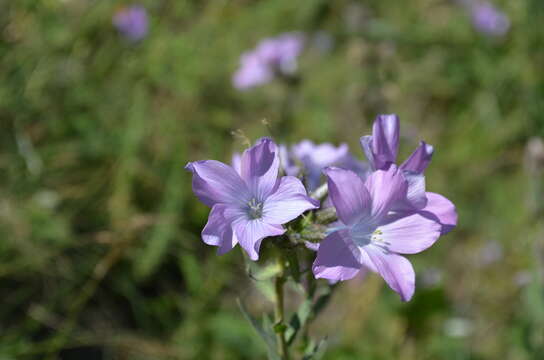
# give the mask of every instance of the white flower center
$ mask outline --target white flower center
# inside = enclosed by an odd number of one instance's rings
[[[353,240],[357,246],[362,247],[370,244],[374,244],[380,246],[384,246],[388,244],[383,240],[383,232],[375,226],[362,222],[355,225],[351,228],[350,232]]]
[[[263,215],[263,202],[259,202],[256,198],[253,198],[247,203],[248,207],[248,214],[251,220],[252,219],[258,219],[262,217]]]

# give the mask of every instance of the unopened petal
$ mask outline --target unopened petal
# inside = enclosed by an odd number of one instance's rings
[[[416,173],[423,173],[431,161],[434,150],[433,146],[422,141],[418,147],[410,156],[400,167],[403,170],[410,171]]]
[[[391,114],[389,115],[379,115],[373,125],[372,144],[373,160],[376,169],[386,169],[391,164],[395,163],[398,151],[399,143],[399,119],[397,115]]]

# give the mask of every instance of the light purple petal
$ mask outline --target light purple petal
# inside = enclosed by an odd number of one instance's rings
[[[188,163],[185,168],[193,173],[192,187],[195,194],[203,203],[211,207],[217,203],[240,204],[248,201],[250,196],[248,188],[244,182],[233,168],[218,161],[212,160],[206,160]]]
[[[324,143],[318,145],[309,140],[304,140],[293,146],[293,155],[303,163],[307,178],[307,183],[310,190],[314,190],[320,185],[320,181],[323,169],[328,166],[336,165],[340,165],[348,155],[349,150],[347,144],[341,144],[337,147],[329,143]]]
[[[407,183],[401,172],[397,168],[395,165],[391,165],[388,170],[378,170],[371,174],[366,181],[365,185],[369,192],[372,200],[371,215],[374,219],[378,220],[388,213],[396,202],[403,201],[406,197],[407,187]]]
[[[402,215],[395,215],[388,218],[386,223],[379,226],[378,229],[381,233],[378,237],[384,242],[387,249],[396,253],[407,254],[413,254],[418,253],[430,247],[440,237],[441,226],[438,222],[425,217],[418,213],[414,213],[408,216]]]
[[[284,171],[286,175],[291,176],[297,176],[300,170],[298,166],[297,167],[291,157],[291,155],[285,145],[279,145],[278,148],[278,152],[280,160],[280,165]]]
[[[402,170],[409,171],[416,173],[423,173],[431,161],[434,150],[433,146],[421,141],[419,146],[410,156],[400,167]]]
[[[270,224],[284,224],[294,219],[309,209],[315,209],[319,207],[319,201],[308,197],[305,188],[299,179],[291,176],[286,176],[281,178],[280,184],[276,191],[265,200],[263,210],[263,220]]]
[[[242,55],[239,69],[235,73],[233,76],[232,81],[234,87],[240,90],[246,90],[252,87],[265,84],[272,80],[274,76],[272,69],[267,66],[255,53],[247,53]]]
[[[395,163],[398,151],[399,143],[399,119],[397,115],[391,114],[389,115],[379,115],[375,121],[373,127],[372,144],[372,148],[374,164],[376,169],[386,169],[391,164]]]
[[[236,152],[237,153],[233,153],[231,161],[231,164],[236,173],[241,176],[241,158],[242,158],[241,154]]]
[[[202,232],[202,239],[207,245],[218,246],[218,253],[223,254],[231,250],[236,245],[237,241],[233,234],[231,227],[231,219],[227,219],[225,216],[226,204],[215,204],[213,207],[209,215],[208,221]]]
[[[279,158],[276,144],[269,138],[262,138],[253,146],[245,151],[242,156],[241,167],[241,171],[242,177],[248,186],[252,195],[258,199],[256,200],[262,201],[274,191],[279,183],[278,179],[279,163]]]
[[[324,172],[327,177],[329,195],[336,209],[338,216],[343,223],[347,225],[351,225],[366,216],[370,215],[371,202],[370,195],[368,191],[360,177],[352,171],[333,167],[328,167]]]
[[[308,249],[312,251],[317,252],[320,246],[320,243],[316,243],[308,241],[304,241],[304,246]]]
[[[426,196],[428,201],[426,207],[421,210],[420,214],[433,220],[437,220],[442,226],[441,234],[445,234],[451,231],[457,224],[458,217],[455,206],[451,201],[441,195],[427,191]]]
[[[411,263],[405,258],[392,252],[387,252],[380,248],[373,245],[363,247],[363,249],[376,267],[377,271],[391,288],[398,293],[403,301],[409,301],[413,296],[415,289],[415,273]]]
[[[329,143],[315,144],[309,140],[304,140],[293,146],[293,155],[306,165],[316,166],[320,172],[325,167],[335,164],[343,160],[348,154],[349,149],[346,143],[341,144],[337,147]]]
[[[315,278],[323,278],[335,281],[347,280],[355,277],[361,268],[361,264],[359,261],[360,251],[350,238],[348,230],[341,230],[333,233],[328,236],[320,243],[317,255],[312,267]]]
[[[286,231],[279,225],[271,225],[266,223],[260,219],[246,220],[248,219],[238,219],[232,223],[233,230],[239,243],[247,253],[251,260],[257,260],[259,257],[259,250],[261,242],[266,237],[282,235]]]
[[[374,162],[374,157],[372,149],[372,136],[370,135],[365,135],[360,138],[360,143],[362,148],[369,163],[374,170],[375,168]]]
[[[425,189],[426,189],[425,182],[425,178],[423,174],[420,174],[408,172],[403,172],[404,177],[407,182],[407,191],[406,202],[409,207],[413,209],[421,209],[425,207],[427,203],[427,199]]]

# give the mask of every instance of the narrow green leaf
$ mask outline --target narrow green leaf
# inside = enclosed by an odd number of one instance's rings
[[[321,340],[316,344],[314,340],[311,340],[306,349],[303,357],[302,360],[317,360],[321,359],[325,352],[327,339],[325,338]]]
[[[237,299],[238,307],[239,305],[240,310],[246,319],[252,326],[267,346],[267,354],[269,360],[281,360],[276,350],[276,342],[275,337],[271,331],[273,328],[272,324],[267,316],[263,316],[262,324],[259,324],[259,322],[247,312],[247,310],[240,299]]]
[[[311,299],[306,299],[300,306],[298,310],[291,318],[289,323],[289,327],[286,332],[287,340],[288,344],[291,344],[294,340],[299,331],[306,323],[310,316],[312,312],[312,303]]]

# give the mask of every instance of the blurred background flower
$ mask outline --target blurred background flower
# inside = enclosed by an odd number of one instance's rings
[[[139,41],[146,37],[148,33],[148,17],[146,9],[140,5],[130,5],[116,11],[113,18],[113,23],[120,33],[130,41]]]
[[[303,49],[304,41],[303,35],[299,33],[286,33],[273,38],[265,38],[258,44],[256,48],[241,55],[239,68],[233,76],[233,85],[237,88],[241,90],[268,83],[276,76],[290,76],[294,74],[297,69],[297,59]]]
[[[495,7],[492,3],[485,0],[461,0],[470,13],[471,18],[474,28],[478,31],[487,35],[500,37],[505,35],[508,31],[510,27],[510,21],[507,15]]]

